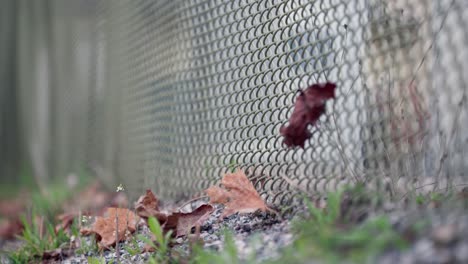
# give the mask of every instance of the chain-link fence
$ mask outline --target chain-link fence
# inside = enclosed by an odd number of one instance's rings
[[[20,127],[22,152],[39,177],[63,176],[86,166],[111,183],[123,183],[131,192],[151,188],[165,198],[181,199],[191,196],[216,182],[229,167],[238,166],[246,170],[258,189],[269,201],[287,204],[298,190],[320,193],[348,183],[364,181],[391,194],[416,189],[445,188],[462,184],[468,180],[465,153],[468,149],[466,92],[468,80],[468,2],[464,0],[268,0],[118,1],[64,0],[6,1],[13,13],[15,53],[17,117],[8,119]],[[327,112],[311,130],[312,137],[303,148],[286,148],[278,130],[289,118],[298,90],[326,80],[337,84],[336,99],[327,102]]]

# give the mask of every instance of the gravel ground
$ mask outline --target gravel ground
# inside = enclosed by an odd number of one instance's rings
[[[383,206],[378,212],[368,207],[369,212],[364,212],[364,220],[360,216],[366,206],[362,204],[353,204],[347,210],[354,212],[360,212],[356,218],[360,222],[381,214],[387,214],[395,230],[407,237],[411,241],[411,245],[405,251],[388,251],[378,257],[375,263],[398,263],[402,264],[411,263],[431,264],[454,263],[468,263],[468,210],[454,210],[446,207],[440,208],[415,208],[410,210],[403,205],[393,204]],[[298,214],[287,216],[281,219],[274,214],[261,212],[244,215],[236,214],[220,220],[222,206],[216,206],[216,209],[200,229],[200,237],[204,242],[204,248],[208,250],[222,250],[224,246],[223,237],[223,232],[225,228],[233,232],[236,246],[241,260],[249,259],[254,253],[257,261],[277,258],[281,253],[281,249],[293,242],[294,236],[291,230],[291,218]],[[144,263],[149,257],[149,253],[131,255],[126,248],[132,245],[129,241],[119,245],[120,254],[119,263]],[[179,252],[187,254],[189,247],[188,238],[178,238],[173,248]],[[88,253],[69,258],[61,263],[86,263],[86,259],[94,254]],[[409,229],[417,223],[424,221],[428,224],[417,234],[408,233]],[[106,251],[95,257],[104,257],[107,262],[116,259],[117,255],[115,251]],[[148,227],[143,227],[137,232],[149,235]],[[139,248],[143,248],[144,242],[138,241]],[[83,241],[90,243],[92,237],[88,237]],[[309,263],[320,263],[320,261],[313,260]]]
[[[200,237],[204,243],[204,249],[217,251],[222,250],[224,246],[223,237],[223,229],[233,230],[235,243],[241,260],[248,259],[254,252],[258,261],[274,258],[279,256],[281,247],[282,248],[293,242],[293,236],[290,230],[290,220],[284,219],[280,220],[275,214],[262,212],[245,215],[240,215],[236,214],[221,220],[219,218],[222,212],[222,206],[216,206],[216,209],[200,229]],[[130,242],[120,243],[120,263],[144,263],[149,257],[148,253],[139,254],[131,256],[124,247],[130,246]],[[117,257],[116,251],[106,251],[101,255],[85,254],[72,257],[62,263],[84,263],[89,256],[104,257],[108,263]],[[189,248],[188,238],[184,237],[176,238],[176,242],[174,249],[180,252],[187,253]],[[138,232],[145,235],[149,235],[149,229],[144,225]],[[142,241],[138,241],[139,247],[143,248],[144,244]],[[90,238],[86,238],[86,243],[90,243]]]
[[[417,211],[410,212],[394,210],[388,213],[395,230],[403,234],[415,223],[424,219],[431,219],[430,223],[417,237],[413,238],[413,242],[409,248],[403,251],[392,251],[382,254],[376,262],[384,264],[397,263],[403,264],[418,263],[424,264],[461,263],[468,263],[468,215],[447,213],[442,210],[425,212]],[[294,237],[291,231],[291,219],[280,219],[273,214],[267,213],[258,213],[246,215],[240,215],[236,214],[220,221],[221,208],[217,206],[216,210],[200,229],[200,237],[204,242],[204,248],[208,250],[222,250],[224,246],[222,229],[226,228],[234,231],[235,243],[241,260],[246,260],[255,252],[257,262],[269,259],[274,259],[281,254],[281,249],[293,242]],[[131,256],[121,244],[120,263],[143,263],[148,257],[148,253]],[[185,253],[188,249],[188,238],[178,238],[175,248]],[[86,259],[85,255],[69,259],[66,263],[81,263]],[[115,252],[107,251],[104,255],[108,261],[116,257]],[[148,229],[144,229],[139,232],[148,233]],[[320,263],[319,260],[312,263]],[[144,244],[140,242],[140,247]]]
[[[411,263],[432,263],[436,264],[449,263],[468,263],[468,216],[466,212],[462,214],[458,214],[451,212],[446,212],[444,209],[430,212],[422,212],[407,214],[396,212],[391,215],[392,223],[396,230],[404,234],[408,227],[418,221],[430,220],[420,236],[415,238],[409,249],[402,251],[387,252],[380,257],[378,263],[388,264],[393,263],[398,263],[402,264]]]

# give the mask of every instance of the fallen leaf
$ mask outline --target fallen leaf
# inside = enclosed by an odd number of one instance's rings
[[[146,194],[140,197],[135,204],[135,208],[136,214],[147,221],[148,217],[152,216],[156,218],[159,222],[161,225],[167,221],[167,214],[160,212],[159,205],[159,201],[152,191],[148,189],[146,192]]]
[[[59,222],[60,223],[55,226],[55,230],[56,234],[60,230],[68,231],[74,220],[78,215],[73,213],[65,213],[58,216],[57,215],[57,219]]]
[[[145,195],[141,196],[140,197],[135,204],[137,211],[154,210],[159,211],[159,201],[152,191],[148,188]]]
[[[188,239],[190,251],[191,251],[197,246],[203,247],[204,245],[204,240],[200,235],[201,231],[199,230],[201,229],[200,226],[202,225],[197,225],[196,227],[195,225],[195,230],[194,234],[192,234],[188,235]]]
[[[306,90],[302,91],[300,89],[300,93],[296,100],[293,112],[289,120],[289,125],[280,127],[280,133],[284,138],[284,143],[289,147],[299,146],[304,149],[304,142],[312,136],[312,135],[308,129],[308,125],[315,125],[319,118],[325,111],[325,103],[327,100],[335,97],[335,91],[336,85],[330,82],[323,84],[316,84],[309,86]]]
[[[133,212],[127,209],[123,208],[117,208],[109,207],[106,211],[103,217],[97,217],[91,229],[87,228],[82,228],[80,231],[82,235],[97,234],[96,238],[99,242],[99,246],[101,249],[110,247],[115,245],[117,241],[117,236],[116,232],[118,232],[118,241],[124,241],[128,236],[136,231],[137,217]],[[118,220],[118,225],[116,224]]]
[[[225,193],[219,194],[222,192],[214,188],[210,187],[211,191],[207,192],[207,194],[210,198],[210,203],[220,203],[225,205],[225,209],[221,217],[229,216],[235,213],[251,213],[258,210],[265,211],[270,210],[257,192],[252,183],[248,179],[242,170],[238,170],[235,172],[226,174],[223,178],[221,182],[225,189]],[[224,200],[224,196],[227,196],[228,200]],[[214,195],[213,198],[210,194]]]
[[[0,227],[0,238],[5,239],[14,239],[17,235],[21,234],[24,228],[23,224],[19,218],[15,219],[7,219],[1,222]]]
[[[223,204],[228,202],[229,200],[229,195],[227,191],[217,186],[212,186],[205,190],[205,192],[210,198],[210,203],[215,204],[215,203],[219,204]]]
[[[193,227],[200,226],[207,220],[209,216],[214,210],[213,206],[208,204],[204,204],[199,207],[193,211],[188,213],[183,213],[179,212],[169,215],[166,222],[163,227],[165,233],[171,230],[175,230],[175,236],[177,237],[184,236],[190,233],[190,232]]]

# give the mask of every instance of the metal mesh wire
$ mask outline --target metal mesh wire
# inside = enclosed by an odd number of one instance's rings
[[[191,196],[215,183],[229,167],[238,166],[246,170],[257,188],[269,202],[288,204],[299,190],[320,194],[348,183],[363,181],[394,194],[423,186],[442,188],[466,182],[468,137],[463,132],[468,123],[466,100],[468,61],[467,44],[468,4],[463,0],[344,0],[232,1],[210,0],[176,1],[50,1],[50,6],[54,8],[50,44],[71,48],[72,55],[59,56],[50,76],[62,76],[54,91],[53,105],[61,105],[71,113],[52,111],[52,115],[66,115],[62,121],[71,123],[67,132],[60,122],[54,129],[79,141],[73,144],[64,139],[56,145],[74,149],[75,157],[60,155],[62,160],[81,159],[111,182],[123,182],[131,192],[152,187],[162,198],[181,199]],[[278,129],[288,121],[298,89],[326,81],[337,83],[336,99],[327,103],[327,110],[317,126],[309,128],[314,134],[303,149],[288,149],[283,143]],[[84,118],[67,119],[73,113]],[[76,131],[83,131],[82,137],[74,138]],[[60,96],[68,91],[71,97]],[[75,120],[84,120],[85,126]]]

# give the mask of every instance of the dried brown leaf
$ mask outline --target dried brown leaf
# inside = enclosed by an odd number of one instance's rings
[[[140,197],[137,201],[135,206],[138,210],[138,208],[147,209],[147,208],[159,211],[159,201],[152,191],[149,189],[147,189],[145,195],[141,196]]]
[[[160,212],[159,205],[159,201],[152,191],[148,189],[145,195],[141,196],[135,204],[135,206],[136,214],[146,220],[150,217],[152,216],[156,218],[161,224],[165,223],[167,220],[167,215],[164,213]]]
[[[19,218],[15,219],[6,219],[0,223],[0,238],[5,239],[14,239],[16,235],[20,235],[24,228],[23,224]]]
[[[323,84],[313,84],[303,91],[300,91],[300,93],[296,100],[293,112],[289,120],[289,125],[280,127],[280,133],[284,138],[284,143],[289,147],[294,147],[298,146],[304,148],[305,141],[311,137],[312,135],[308,128],[309,125],[314,126],[317,122],[322,114],[325,113],[325,103],[327,100],[335,98],[335,91],[336,85],[330,82]]]
[[[57,216],[57,218],[59,222],[60,223],[55,226],[55,231],[56,233],[60,230],[68,231],[74,220],[77,216],[77,214],[71,213],[65,213]]]
[[[184,236],[190,233],[191,229],[196,226],[201,226],[207,220],[209,216],[214,210],[213,206],[208,204],[204,204],[199,207],[193,211],[189,213],[174,213],[168,216],[167,221],[163,227],[165,232],[167,232],[170,230],[175,230],[175,236],[177,237]]]
[[[118,241],[124,241],[128,236],[136,231],[137,217],[133,212],[127,209],[123,208],[115,208],[109,207],[106,211],[103,217],[97,217],[91,229],[86,228],[82,228],[81,231],[82,235],[96,234],[96,237],[99,242],[99,246],[101,249],[110,247],[116,244],[117,235],[116,232],[118,233]]]
[[[205,192],[210,198],[210,203],[215,204],[223,204],[228,202],[229,200],[229,195],[227,191],[217,186],[212,186],[205,190]]]
[[[235,172],[226,174],[223,178],[221,182],[226,190],[221,191],[215,188],[222,189],[218,187],[214,188],[211,187],[205,191],[210,197],[210,201],[213,203],[220,203],[225,205],[225,210],[221,217],[229,216],[235,213],[251,213],[258,210],[265,211],[270,210],[258,193],[253,185],[248,179],[242,170],[238,170]],[[225,195],[229,199],[223,199]],[[215,196],[212,197],[210,193]],[[207,192],[210,189],[212,191]]]

